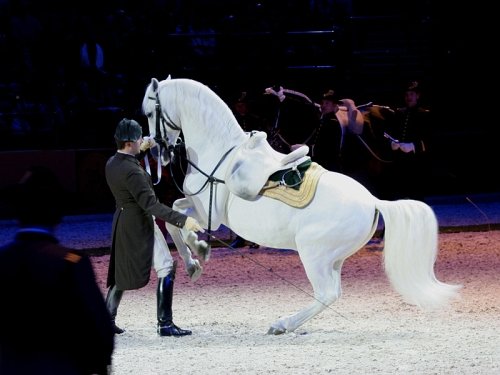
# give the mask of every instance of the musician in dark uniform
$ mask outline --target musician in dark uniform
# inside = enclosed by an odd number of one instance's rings
[[[391,199],[408,198],[423,200],[426,191],[429,148],[431,140],[431,112],[420,105],[421,90],[418,82],[413,81],[406,88],[404,92],[405,106],[396,109],[393,121],[388,124],[388,133],[392,139],[390,140],[391,144],[393,162],[390,166],[388,180]]]
[[[356,108],[354,102],[350,99],[339,99],[334,90],[329,90],[322,96],[320,105],[321,113],[319,126],[317,129],[312,151],[312,160],[316,162],[328,170],[338,172],[344,172],[343,167],[343,154],[344,144],[347,136],[362,133],[364,120],[362,115]]]
[[[340,102],[332,90],[324,94],[321,100],[321,115],[312,150],[312,160],[319,164],[330,171],[341,172],[341,149],[343,133],[342,128],[335,114]]]
[[[2,304],[0,311],[0,375],[48,374],[58,375],[109,374],[114,347],[114,335],[108,311],[101,291],[98,286],[90,260],[80,251],[68,248],[60,244],[54,233],[57,226],[62,221],[63,190],[54,174],[45,167],[31,167],[17,185],[2,194],[3,198],[8,198],[20,225],[13,241],[0,248],[0,293]]]
[[[152,265],[158,275],[157,298],[157,331],[160,336],[181,336],[190,335],[191,331],[179,328],[172,321],[172,303],[175,274],[175,265],[163,237],[158,237],[159,228],[155,227],[155,217],[188,231],[204,231],[199,223],[193,218],[185,215],[159,202],[154,190],[151,178],[140,164],[136,156],[140,154],[143,139],[141,126],[134,120],[124,119],[119,122],[115,132],[115,139],[118,151],[106,162],[105,173],[107,183],[116,201],[116,210],[113,218],[111,255],[107,282],[108,290],[106,302],[110,312],[115,333],[121,334],[124,330],[115,325],[115,318],[124,291],[142,288],[149,282]]]

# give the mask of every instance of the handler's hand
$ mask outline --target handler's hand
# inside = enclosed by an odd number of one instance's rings
[[[155,146],[156,144],[156,143],[152,137],[147,136],[143,138],[143,141],[140,147],[140,149],[141,151],[145,151]]]
[[[202,232],[203,234],[204,230],[198,222],[197,220],[189,216],[188,216],[185,222],[183,229],[184,229],[188,231],[201,232]]]

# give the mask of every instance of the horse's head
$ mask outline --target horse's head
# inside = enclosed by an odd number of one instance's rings
[[[171,157],[170,153],[174,148],[179,138],[181,130],[179,122],[174,121],[167,109],[167,89],[166,85],[171,79],[169,75],[166,80],[159,82],[156,78],[152,78],[151,83],[147,86],[142,105],[142,111],[147,118],[150,135],[156,142],[159,148],[160,156],[162,165],[167,165],[170,161]],[[173,103],[171,106],[172,112],[176,109]]]

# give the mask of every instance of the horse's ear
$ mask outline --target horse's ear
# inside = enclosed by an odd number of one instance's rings
[[[166,79],[167,80],[171,80],[171,76],[170,73]]]
[[[151,83],[152,88],[155,93],[157,91],[159,86],[159,82],[156,78],[152,78]]]
[[[248,147],[250,148],[254,148],[256,147],[267,138],[267,133],[266,133],[262,131],[253,131],[251,134],[251,136],[248,142]]]

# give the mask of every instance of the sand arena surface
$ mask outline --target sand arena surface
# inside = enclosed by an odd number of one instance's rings
[[[195,284],[190,283],[180,261],[174,292],[174,321],[178,326],[193,330],[193,335],[181,338],[159,337],[156,333],[156,276],[153,270],[151,281],[144,289],[125,292],[116,322],[128,331],[116,337],[113,374],[341,374],[500,374],[500,230],[484,232],[440,233],[440,250],[436,264],[436,275],[442,282],[463,284],[461,299],[454,301],[446,311],[427,313],[405,303],[391,288],[382,268],[382,255],[379,243],[370,244],[346,260],[342,271],[343,295],[336,303],[292,333],[276,336],[266,334],[272,322],[305,306],[312,300],[312,290],[296,252],[262,248],[254,250],[247,247],[235,251],[215,247],[201,277]],[[97,277],[104,294],[109,255],[91,257]]]

